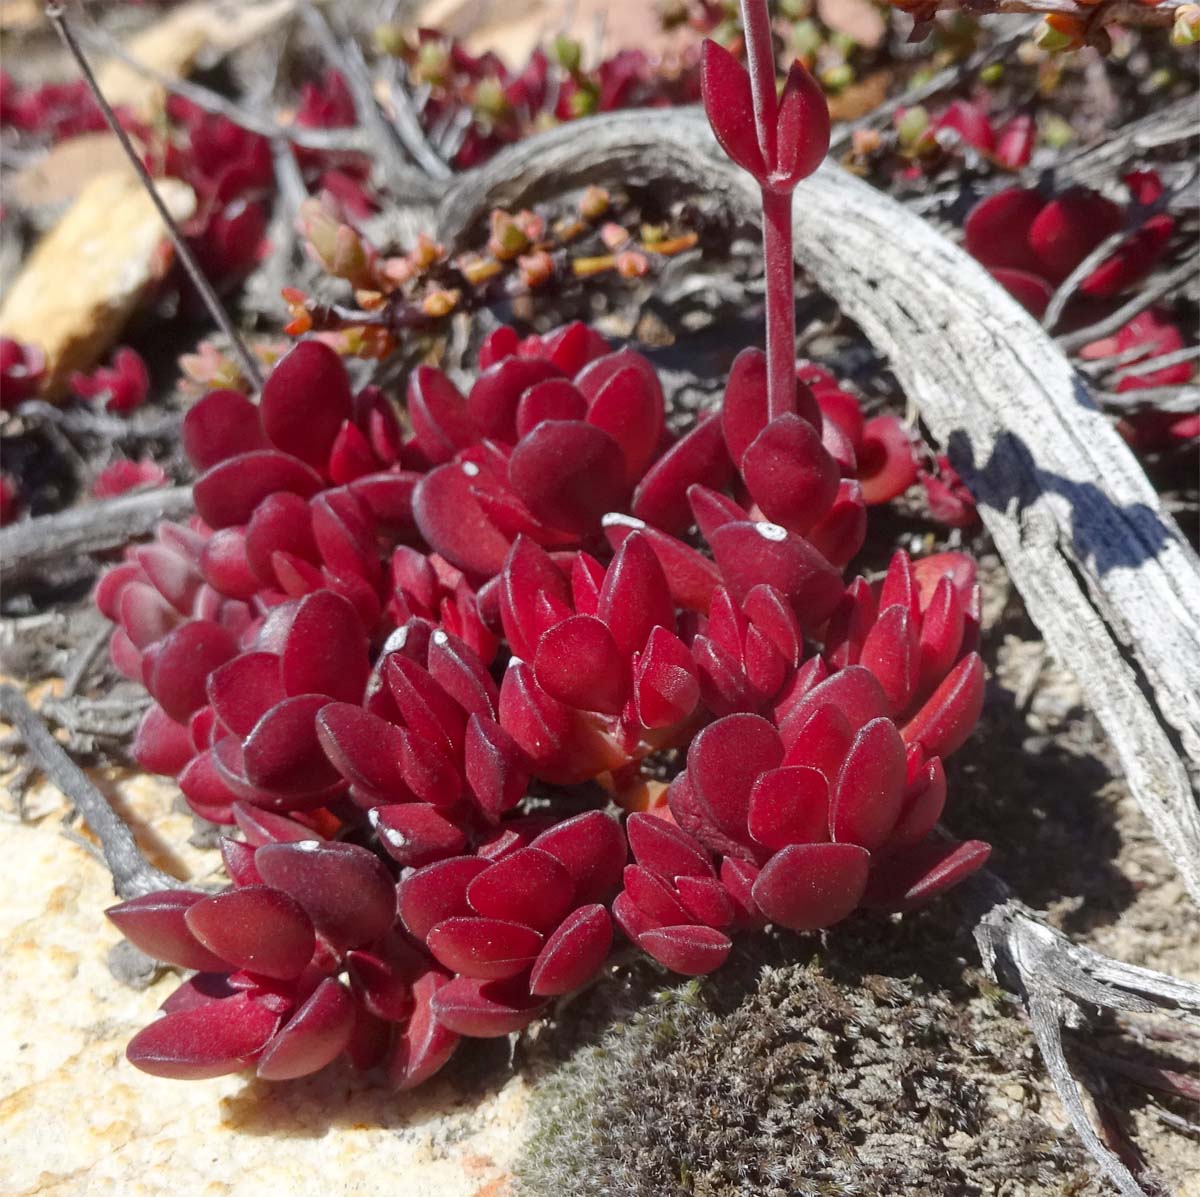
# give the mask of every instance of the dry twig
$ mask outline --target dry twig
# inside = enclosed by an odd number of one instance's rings
[[[20,521],[0,530],[0,560],[6,584],[10,586],[51,565],[75,560],[84,555],[120,547],[137,537],[150,534],[161,521],[186,517],[194,509],[190,486],[181,486],[147,491],[83,505],[56,514]]]
[[[251,381],[256,389],[261,389],[262,379],[257,361],[249,351],[228,312],[205,275],[155,186],[141,158],[105,96],[67,18],[63,4],[49,1],[44,8],[48,18],[79,70],[110,128],[154,205],[183,266],[214,321],[228,340],[246,378]]]
[[[118,896],[125,899],[162,889],[181,887],[180,882],[152,865],[141,852],[129,827],[120,819],[103,793],[91,782],[54,738],[18,688],[8,683],[0,686],[0,717],[12,725],[40,770],[73,804],[98,839]]]

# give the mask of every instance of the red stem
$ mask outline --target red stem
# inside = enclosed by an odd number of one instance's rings
[[[763,230],[766,292],[766,350],[768,366],[768,412],[770,420],[795,410],[795,378],[794,278],[791,188],[780,193],[767,185],[762,187]],[[757,138],[768,175],[774,173],[776,162],[776,134],[777,104],[775,63],[768,0],[740,0]]]
[[[768,0],[741,0],[742,21],[758,143],[768,174],[774,170],[776,155],[776,136],[775,129],[777,110],[776,75]]]
[[[795,410],[795,332],[792,191],[780,192],[762,188],[763,231],[766,293],[766,341],[768,397],[768,416],[772,419]]]

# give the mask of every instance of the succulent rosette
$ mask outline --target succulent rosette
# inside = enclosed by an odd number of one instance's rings
[[[934,830],[947,796],[942,760],[970,734],[984,697],[974,565],[958,553],[913,562],[901,552],[877,581],[842,576],[864,542],[868,506],[898,495],[918,476],[907,432],[892,416],[865,419],[854,398],[820,367],[795,363],[788,337],[737,357],[721,406],[679,437],[667,430],[663,389],[650,360],[578,323],[525,339],[503,325],[485,339],[469,386],[428,365],[411,372],[402,408],[376,387],[354,391],[341,359],[319,339],[300,342],[273,367],[257,402],[235,390],[210,391],[184,422],[197,517],[130,551],[98,584],[97,604],[114,622],[112,661],[154,697],[134,741],[143,766],[175,777],[195,813],[231,829],[221,847],[231,886],[219,893],[174,889],[125,901],[109,913],[133,943],[193,975],[128,1049],[135,1065],[164,1076],[205,1077],[252,1067],[266,1080],[306,1075],[343,1056],[409,1087],[433,1074],[463,1038],[505,1035],[529,1024],[552,999],[589,983],[608,961],[615,929],[666,967],[694,975],[718,966],[739,927],[827,927],[859,908],[910,909],[982,865],[986,845],[948,843]],[[813,83],[796,67],[781,100],[774,174],[724,114],[719,132],[781,195],[819,164],[829,120]],[[724,88],[743,94],[736,62],[717,54],[710,111]],[[794,146],[807,122],[818,126],[811,145]]]
[[[798,368],[794,414],[768,420],[762,354],[743,354],[730,379],[723,410],[673,442],[664,432],[662,389],[647,360],[577,325],[524,341],[502,328],[484,344],[479,378],[464,396],[443,373],[421,366],[410,379],[404,416],[375,388],[353,393],[340,359],[318,340],[299,343],[272,371],[257,404],[236,391],[210,391],[184,421],[199,514],[189,525],[167,525],[101,579],[96,602],[113,621],[112,660],[155,698],[134,739],[143,766],[175,777],[196,814],[234,829],[221,846],[233,887],[217,895],[175,890],[118,905],[111,916],[137,945],[196,974],[129,1048],[135,1064],[168,1076],[207,1076],[252,1066],[268,1080],[314,1071],[340,1056],[413,1085],[440,1066],[463,1036],[503,1035],[532,1021],[552,997],[588,983],[608,959],[615,928],[666,966],[690,974],[717,967],[739,926],[828,926],[860,906],[906,907],[932,896],[981,863],[987,849],[929,838],[946,796],[941,761],[971,730],[982,696],[974,565],[958,553],[912,562],[900,553],[878,583],[841,578],[865,535],[867,486],[878,496],[912,481],[911,450],[890,454],[891,424],[863,420],[854,399],[816,366]],[[580,788],[595,780],[631,807],[646,759],[686,750],[686,765],[662,800],[626,818],[578,808]],[[874,453],[866,486],[854,473]],[[530,805],[531,785],[552,799]]]

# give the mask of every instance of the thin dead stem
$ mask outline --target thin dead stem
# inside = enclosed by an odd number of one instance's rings
[[[0,716],[14,728],[28,752],[49,781],[69,799],[98,839],[117,894],[120,898],[129,898],[167,888],[180,888],[182,883],[150,864],[141,851],[130,828],[120,819],[103,793],[93,784],[52,735],[43,721],[15,685],[0,685]]]
[[[178,256],[213,319],[229,341],[246,377],[258,391],[262,387],[262,377],[258,363],[245,344],[231,317],[202,270],[156,187],[141,158],[100,87],[86,55],[75,36],[63,5],[56,3],[46,3],[45,10],[48,18],[77,66],[105,119],[158,212]]]

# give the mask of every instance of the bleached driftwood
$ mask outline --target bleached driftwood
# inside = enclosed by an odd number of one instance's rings
[[[1200,564],[1172,517],[1163,510],[1142,468],[1091,399],[1084,382],[1042,328],[970,256],[893,200],[829,163],[795,192],[796,258],[885,356],[924,420],[970,488],[1014,582],[1052,652],[1074,673],[1119,756],[1131,790],[1197,903],[1200,899],[1200,819],[1185,760],[1200,769]],[[517,207],[588,182],[612,185],[639,182],[715,199],[750,224],[758,219],[755,183],[721,155],[699,109],[618,113],[571,124],[521,142],[453,184],[440,205],[439,236],[453,245],[494,206]]]

